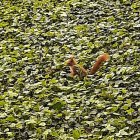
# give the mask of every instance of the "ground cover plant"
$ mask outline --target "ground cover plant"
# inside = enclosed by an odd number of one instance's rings
[[[138,140],[140,137],[140,104],[139,100],[140,90],[139,86],[140,78],[140,4],[139,0],[117,0],[115,1],[99,0],[21,0],[11,1],[2,0],[0,3],[0,140],[23,140],[27,139],[32,140],[73,140],[77,139],[82,140]],[[98,56],[105,52],[110,53],[110,61],[106,62],[95,75],[90,75],[82,79],[76,76],[72,79],[69,75],[69,67],[65,65],[65,61],[73,54],[78,62],[86,68],[90,68]]]

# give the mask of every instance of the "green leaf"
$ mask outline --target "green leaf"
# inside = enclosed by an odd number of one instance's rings
[[[115,127],[110,125],[109,123],[106,128],[108,130],[112,132],[114,132],[116,128]]]
[[[41,126],[45,126],[47,124],[44,122],[42,122],[38,125]]]
[[[46,129],[43,133],[43,135],[46,139],[48,135],[51,131],[50,129]]]
[[[120,133],[116,133],[116,136],[125,136],[130,135],[123,129],[118,132]]]
[[[9,97],[14,98],[12,97],[17,97],[18,95],[18,93],[14,92],[11,90],[9,90],[8,93],[9,93]]]
[[[122,107],[122,109],[126,110],[131,106],[128,104],[124,104]]]
[[[60,109],[64,106],[63,102],[58,102],[52,105],[52,107],[53,109],[58,110],[62,110]]]
[[[0,106],[4,106],[6,103],[5,101],[0,101]]]
[[[73,135],[73,138],[78,139],[79,139],[81,135],[81,131],[77,129],[76,129],[72,131]]]
[[[135,110],[132,108],[131,108],[128,110],[125,111],[130,115],[132,115],[132,114]]]
[[[7,26],[9,24],[6,22],[0,22],[0,28]]]
[[[15,122],[16,120],[16,118],[12,115],[10,115],[5,119],[10,122]]]

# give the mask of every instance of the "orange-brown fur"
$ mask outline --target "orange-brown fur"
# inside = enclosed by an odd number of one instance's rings
[[[91,69],[89,74],[95,74],[101,66],[103,62],[107,61],[108,59],[109,61],[109,55],[107,53],[103,53],[105,54],[100,55],[98,59],[97,59],[95,63]]]
[[[83,67],[77,64],[76,60],[75,60],[74,56],[69,57],[71,58],[65,63],[70,67],[70,72],[72,77],[76,75],[76,74],[80,75],[79,74],[76,69],[77,66],[80,70],[82,74],[83,77],[84,75],[84,77],[88,75],[88,74],[87,70]],[[89,72],[90,75],[91,73],[91,75],[96,73],[101,66],[103,62],[107,61],[108,59],[109,61],[109,54],[105,53],[101,55],[100,55],[95,63]]]

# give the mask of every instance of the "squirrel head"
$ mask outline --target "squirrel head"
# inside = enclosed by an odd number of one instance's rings
[[[66,65],[71,66],[78,64],[77,63],[73,55],[70,57],[71,58],[66,61]]]

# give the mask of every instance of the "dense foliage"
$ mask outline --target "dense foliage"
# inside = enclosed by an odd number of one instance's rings
[[[14,0],[2,0],[0,3],[0,140],[26,140],[24,139],[34,140],[38,139],[42,140],[72,140],[76,139],[83,140],[138,140],[140,137],[140,104],[139,100],[140,90],[139,86],[140,78],[140,12],[140,4],[139,0],[117,0],[115,1],[99,0]],[[79,63],[83,65],[87,68],[90,68],[98,56],[104,52],[110,53],[110,61],[105,63],[103,67],[94,75],[81,79],[79,77],[71,78],[69,75],[69,69],[64,62],[68,59],[71,54],[74,54]]]

